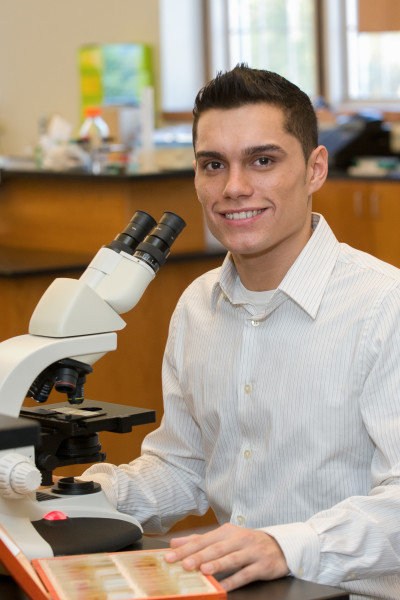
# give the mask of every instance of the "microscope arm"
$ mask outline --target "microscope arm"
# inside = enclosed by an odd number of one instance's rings
[[[80,359],[89,355],[93,357],[97,354],[101,355],[117,348],[117,333],[105,333],[78,337],[58,338],[50,338],[26,334],[5,341],[0,344],[0,414],[18,417],[27,392],[32,382],[47,366],[65,357],[76,356]]]

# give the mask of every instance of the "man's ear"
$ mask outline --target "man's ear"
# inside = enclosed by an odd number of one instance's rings
[[[309,193],[312,194],[320,189],[325,181],[328,173],[328,153],[326,147],[321,145],[314,149],[309,158],[308,165],[309,184],[310,188]]]

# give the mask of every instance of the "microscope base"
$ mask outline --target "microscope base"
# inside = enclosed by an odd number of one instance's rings
[[[142,529],[137,520],[130,516],[119,512],[110,504],[101,489],[93,493],[65,497],[56,493],[50,488],[45,488],[30,498],[26,497],[20,500],[0,498],[0,523],[29,559],[74,554],[119,551],[141,539]]]

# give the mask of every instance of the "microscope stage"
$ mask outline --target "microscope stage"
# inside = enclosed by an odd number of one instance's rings
[[[42,427],[53,429],[54,428],[70,435],[76,435],[78,431],[88,433],[102,431],[112,431],[118,433],[126,433],[131,431],[133,426],[155,422],[155,410],[146,409],[129,406],[90,400],[85,400],[80,404],[60,403],[31,407],[22,407],[21,416],[39,421]]]

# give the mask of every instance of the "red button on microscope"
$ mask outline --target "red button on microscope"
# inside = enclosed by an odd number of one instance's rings
[[[65,520],[68,518],[66,514],[61,511],[52,511],[48,513],[43,517],[45,520],[52,521],[61,520]]]

